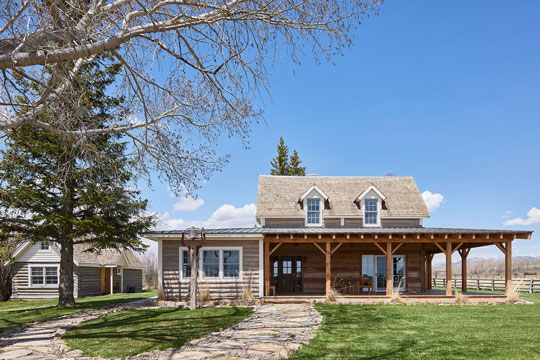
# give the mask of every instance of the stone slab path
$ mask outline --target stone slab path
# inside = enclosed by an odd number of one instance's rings
[[[142,307],[149,301],[155,300],[150,298],[135,301],[130,303],[115,305],[99,309],[84,311],[41,322],[34,323],[20,328],[9,331],[0,337],[0,359],[26,359],[30,360],[35,359],[69,359],[80,356],[82,352],[78,350],[70,351],[65,343],[61,338],[68,329],[75,327],[84,322],[98,317],[107,313]]]
[[[256,359],[261,360],[286,358],[294,351],[306,344],[315,336],[315,332],[321,325],[322,317],[311,304],[269,304],[255,307],[251,317],[234,326],[219,332],[210,334],[202,338],[190,342],[178,349],[171,349],[160,352],[147,353],[127,358],[131,360],[172,360],[176,359],[189,360],[201,360],[205,359],[222,360],[235,360]]]
[[[260,360],[286,358],[293,352],[309,342],[314,336],[322,321],[322,317],[311,304],[269,304],[255,307],[251,316],[234,326],[190,342],[178,349],[171,349],[140,354],[126,359],[133,360],[171,360],[175,359],[190,360],[212,359],[217,360],[235,360],[256,359]],[[144,303],[139,302],[83,312],[31,325],[0,338],[0,359],[72,359],[84,356],[80,350],[70,350],[61,338],[67,330],[81,323],[111,312],[142,307]]]

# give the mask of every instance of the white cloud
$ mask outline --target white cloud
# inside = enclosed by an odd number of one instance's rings
[[[506,226],[517,225],[530,225],[538,223],[540,223],[540,209],[536,208],[537,207],[533,207],[528,211],[526,219],[518,218],[511,219],[504,222],[505,227]]]
[[[509,218],[512,212],[513,211],[508,210],[507,212],[506,210],[502,216],[504,218]]]
[[[424,191],[421,195],[427,207],[430,212],[434,211],[439,208],[442,202],[443,202],[444,196],[438,193],[433,194],[429,191]]]
[[[194,198],[190,196],[185,196],[187,197],[182,197],[178,202],[174,204],[173,209],[176,211],[192,212],[197,210],[202,206],[204,205],[204,200],[201,198]]]
[[[197,227],[214,228],[252,227],[255,225],[256,204],[246,204],[242,207],[238,208],[229,204],[224,204],[217,209],[206,221],[199,221],[185,220],[181,218],[171,218],[168,212],[157,214],[158,218],[158,223],[155,230],[174,230],[185,229],[193,226]]]

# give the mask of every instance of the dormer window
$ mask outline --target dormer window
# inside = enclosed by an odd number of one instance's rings
[[[378,214],[378,199],[365,199],[364,202],[364,225],[366,225],[377,226],[379,217]]]
[[[39,250],[42,251],[48,251],[50,250],[50,246],[49,242],[45,241],[41,241],[39,244]]]
[[[318,198],[308,198],[307,201],[307,225],[320,225],[321,223],[321,200]]]

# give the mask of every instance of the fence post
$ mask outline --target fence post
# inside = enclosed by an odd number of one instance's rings
[[[534,279],[530,279],[530,282],[529,293],[533,293],[533,289]]]
[[[492,284],[491,288],[493,288],[490,290],[495,291],[495,281],[496,280],[492,279]]]
[[[456,288],[457,288],[457,279],[455,276],[453,280],[454,284],[453,287]]]
[[[476,281],[477,282],[476,287],[477,290],[480,290],[480,281],[478,277]]]

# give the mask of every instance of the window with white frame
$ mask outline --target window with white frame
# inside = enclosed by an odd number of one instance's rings
[[[49,242],[45,241],[41,241],[39,244],[39,250],[42,251],[46,251],[50,250],[50,246]]]
[[[222,250],[223,260],[223,276],[226,278],[235,278],[239,277],[240,267],[240,256],[238,250]]]
[[[202,250],[203,270],[203,274],[205,278],[219,278],[220,262],[220,250]]]
[[[379,221],[378,206],[378,199],[365,199],[364,202],[364,225],[370,225],[374,226],[378,225]]]
[[[307,208],[307,222],[306,220],[307,225],[320,225],[321,223],[321,212],[320,199],[318,198],[308,198],[306,202]]]
[[[35,286],[54,286],[58,285],[58,267],[54,266],[53,267],[47,266],[31,266],[30,269],[30,285]]]
[[[119,265],[116,269],[117,276],[121,276],[122,274],[122,267],[120,266]]]
[[[183,278],[187,278],[191,277],[191,263],[189,251],[186,249],[181,249],[181,275]]]
[[[242,253],[241,248],[237,247],[236,248],[204,247],[199,251],[199,261],[198,265],[199,269],[199,276],[208,279],[220,279],[241,278],[242,266]],[[189,250],[185,248],[180,248],[180,276],[185,279],[191,277],[191,264]]]

